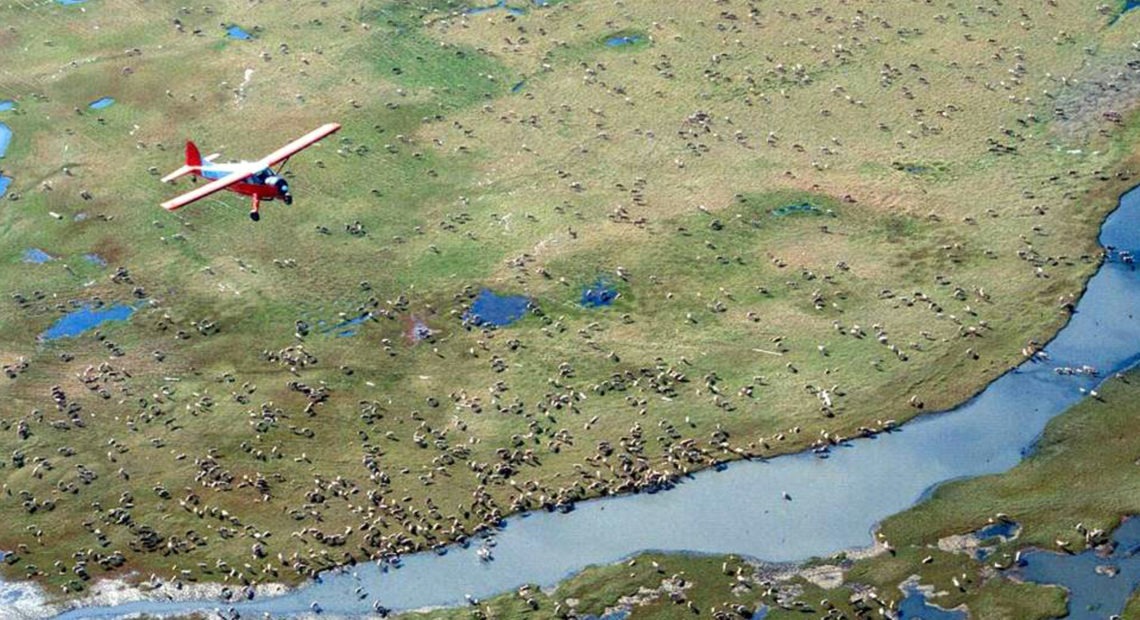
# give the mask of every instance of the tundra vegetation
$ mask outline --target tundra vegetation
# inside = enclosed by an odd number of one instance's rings
[[[33,579],[61,598],[81,596],[99,578],[241,584],[299,582],[329,567],[439,547],[489,530],[511,512],[564,507],[584,498],[666,487],[691,472],[730,460],[829,447],[959,403],[1035,350],[1062,326],[1100,258],[1096,229],[1135,174],[1133,102],[1140,89],[1139,22],[1118,7],[1092,3],[810,2],[572,0],[467,13],[471,5],[451,0],[274,3],[95,0],[70,7],[48,2],[0,4],[0,97],[17,103],[0,118],[14,133],[1,170],[13,179],[0,208],[0,403],[0,545],[5,579]],[[231,157],[255,158],[327,120],[345,128],[288,165],[295,205],[267,204],[260,224],[249,223],[244,197],[221,194],[172,214],[156,206],[177,191],[157,179],[182,163],[183,139]],[[70,338],[38,338],[70,310],[118,305],[136,308],[132,316]],[[470,307],[483,288],[531,300],[523,319],[497,328],[471,319]],[[583,306],[583,290],[602,280],[617,294],[609,305]],[[39,264],[21,260],[32,247],[52,257]],[[253,35],[248,41],[226,37],[234,23]],[[644,560],[631,572],[657,580]]]
[[[884,521],[877,531],[875,548],[815,559],[801,566],[765,565],[736,557],[646,554],[613,566],[591,567],[549,591],[529,587],[481,602],[470,608],[406,614],[408,618],[524,617],[556,618],[628,611],[628,618],[747,617],[766,608],[766,618],[879,618],[887,610],[896,610],[904,594],[901,584],[915,584],[927,591],[930,605],[967,611],[972,618],[1023,620],[1065,617],[1066,593],[1061,587],[1021,582],[1015,569],[1017,556],[1030,548],[1075,555],[1091,548],[1103,553],[1111,548],[1111,535],[1122,519],[1140,513],[1140,495],[1135,474],[1140,441],[1131,430],[1140,411],[1140,373],[1135,372],[1108,381],[1097,398],[1090,398],[1051,421],[1032,456],[1006,473],[950,483],[940,487],[929,499]],[[995,523],[1016,524],[1015,536],[982,538],[969,536]],[[1100,614],[1132,618],[1140,608],[1140,597],[1134,593],[1126,610],[1099,609]],[[988,552],[983,560],[974,556],[980,547]],[[1105,559],[1103,566],[1110,570],[1114,562]]]

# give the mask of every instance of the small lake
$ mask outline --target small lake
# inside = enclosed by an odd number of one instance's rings
[[[906,597],[899,603],[899,620],[965,620],[967,615],[963,612],[956,610],[946,610],[929,603],[922,591],[915,587],[910,587],[905,590]]]
[[[1044,584],[1057,584],[1069,590],[1069,618],[1073,620],[1100,620],[1122,612],[1129,596],[1140,584],[1140,517],[1126,520],[1111,537],[1117,546],[1110,555],[1100,556],[1093,550],[1087,550],[1079,554],[1062,554],[1039,550],[1022,553],[1022,565],[1012,571],[1027,581]]]
[[[619,35],[610,37],[605,40],[605,45],[611,47],[617,47],[636,44],[645,39],[642,35]]]
[[[611,306],[618,296],[618,292],[609,281],[604,278],[600,278],[592,284],[584,288],[580,300],[582,306],[591,308],[603,306]]]
[[[0,100],[0,112],[9,111],[15,108],[16,104],[14,100],[9,99]]]
[[[226,28],[227,37],[232,39],[241,40],[253,40],[253,35],[238,25],[231,25]]]
[[[12,132],[10,128],[5,123],[0,123],[0,158],[4,157],[11,140]]]
[[[91,102],[88,107],[94,110],[101,110],[109,107],[115,103],[115,99],[111,97],[103,97]]]
[[[375,600],[394,610],[463,604],[465,594],[484,599],[530,582],[548,587],[589,565],[612,563],[646,550],[737,554],[778,562],[797,562],[871,544],[874,524],[919,502],[932,487],[947,480],[1003,472],[1022,461],[1049,420],[1083,399],[1080,389],[1094,389],[1104,378],[1140,362],[1140,272],[1113,250],[1090,281],[1070,321],[1044,349],[1049,357],[1027,361],[990,384],[983,392],[950,412],[922,416],[896,431],[834,447],[826,460],[804,452],[761,461],[734,462],[718,470],[701,471],[671,490],[581,502],[569,514],[540,512],[512,516],[495,536],[494,561],[481,561],[475,548],[452,547],[444,555],[428,552],[406,556],[398,569],[366,564],[322,575],[321,579],[286,595],[233,604],[244,616],[305,614],[314,600],[329,614],[367,614]],[[1101,230],[1100,243],[1134,253],[1140,249],[1140,189],[1126,193]],[[216,601],[138,601],[110,607],[87,607],[62,614],[61,619],[96,619],[143,613],[186,613],[224,606]],[[1095,366],[1099,375],[1056,373],[1056,369]],[[354,593],[359,586],[368,595],[361,599]]]
[[[28,248],[23,254],[21,260],[26,263],[37,264],[42,264],[52,260],[53,258],[50,254],[38,248]]]
[[[88,253],[83,255],[83,259],[90,264],[100,267],[107,267],[107,262],[104,258],[99,255],[95,253]]]
[[[499,9],[504,9],[509,13],[515,15],[523,15],[527,12],[524,8],[507,6],[506,1],[505,0],[501,0],[493,5],[469,8],[464,12],[468,15],[475,15]]]
[[[3,197],[5,194],[12,181],[10,177],[0,175],[0,197]]]
[[[487,289],[483,289],[475,299],[470,309],[463,317],[465,321],[475,326],[490,325],[498,327],[507,326],[524,317],[530,307],[530,299],[524,296],[499,295]]]
[[[46,341],[69,337],[75,337],[106,322],[127,320],[135,311],[133,307],[126,305],[118,305],[97,309],[89,305],[84,306],[66,314],[39,336],[40,339]]]
[[[819,207],[806,202],[802,203],[785,205],[772,210],[772,215],[778,217],[783,217],[798,214],[808,214],[819,215],[824,213]]]

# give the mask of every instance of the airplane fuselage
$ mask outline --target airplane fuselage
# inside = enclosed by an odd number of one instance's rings
[[[270,201],[279,199],[290,205],[292,201],[292,195],[287,181],[270,168],[266,168],[226,188],[229,191],[253,197],[255,201]],[[193,172],[194,175],[210,180],[220,179],[243,167],[249,162],[239,162],[231,164],[218,164],[208,163]]]

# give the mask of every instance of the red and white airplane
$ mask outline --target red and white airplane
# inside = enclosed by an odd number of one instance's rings
[[[335,123],[329,123],[297,139],[258,161],[220,164],[212,163],[217,154],[202,158],[199,151],[193,142],[186,142],[186,161],[184,165],[162,179],[163,182],[170,182],[186,175],[208,179],[209,183],[161,204],[164,209],[172,211],[222,190],[228,190],[252,197],[250,217],[253,221],[259,221],[260,202],[280,199],[287,205],[292,204],[292,195],[286,180],[271,168],[287,161],[291,156],[339,130],[342,125]]]

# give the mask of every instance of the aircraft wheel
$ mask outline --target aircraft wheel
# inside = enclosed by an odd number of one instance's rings
[[[255,222],[259,221],[260,217],[259,213],[255,211],[251,212],[250,213],[250,219]]]

